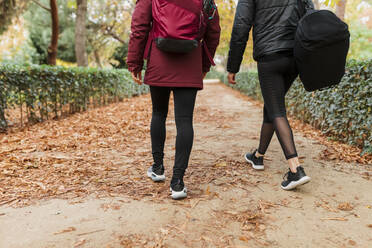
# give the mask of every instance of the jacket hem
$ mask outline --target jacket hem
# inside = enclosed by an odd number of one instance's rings
[[[145,81],[144,84],[151,86],[163,87],[178,88],[192,88],[203,89],[203,83],[197,83],[193,84],[188,82],[176,82],[178,83],[172,82],[149,82]]]

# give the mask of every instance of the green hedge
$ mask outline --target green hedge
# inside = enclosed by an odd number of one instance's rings
[[[5,110],[23,107],[20,112],[24,112],[21,121],[27,119],[30,124],[52,118],[57,118],[61,116],[83,111],[90,107],[95,107],[122,100],[124,98],[144,93],[148,91],[148,87],[144,86],[140,86],[132,82],[130,74],[127,70],[118,70],[87,68],[68,68],[55,66],[42,66],[34,65],[26,66],[9,64],[11,65],[0,65],[0,131],[5,131],[8,126],[8,122],[6,118]]]
[[[288,113],[321,130],[335,139],[357,146],[363,149],[363,153],[372,153],[372,60],[364,62],[350,61],[349,60],[346,73],[341,83],[336,87],[321,91],[317,91],[312,93],[306,92],[300,82],[296,81],[288,93],[286,99]],[[236,75],[238,84],[233,86],[228,85],[255,99],[262,100],[257,73],[249,72],[243,72]],[[224,73],[214,72],[214,77],[218,77],[224,84],[228,84]]]

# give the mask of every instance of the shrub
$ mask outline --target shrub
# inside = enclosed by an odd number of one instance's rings
[[[90,107],[100,106],[117,101],[123,100],[123,98],[141,94],[148,91],[148,86],[140,86],[132,82],[130,74],[127,70],[117,70],[86,68],[72,68],[30,65],[26,66],[8,64],[10,65],[0,65],[0,129],[6,130],[7,126],[7,122],[5,112],[6,109],[20,107],[21,111],[25,106],[27,120],[31,123],[42,121],[51,118],[57,118],[63,115],[83,111]]]
[[[372,153],[372,60],[363,62],[358,62],[353,60],[348,62],[346,73],[340,84],[335,87],[321,91],[311,92],[306,92],[298,79],[291,88],[286,97],[287,110],[289,114],[310,124],[337,140],[363,148],[363,153]],[[262,100],[257,72],[243,72],[236,75],[238,84],[230,86],[255,99]],[[228,85],[225,73],[214,73],[223,82]]]

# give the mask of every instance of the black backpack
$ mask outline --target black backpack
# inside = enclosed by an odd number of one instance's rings
[[[349,50],[350,34],[348,30],[348,25],[336,16],[333,12],[326,10],[311,10],[307,11],[302,0],[298,0],[300,9],[304,14],[300,20],[297,28],[295,38],[294,55],[301,80],[304,86],[307,91],[312,91],[325,88],[334,85],[339,84],[345,72],[346,58]]]

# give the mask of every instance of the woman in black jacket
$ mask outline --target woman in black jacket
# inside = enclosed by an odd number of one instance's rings
[[[253,153],[247,153],[244,158],[251,164],[254,169],[260,170],[264,170],[263,158],[275,131],[289,165],[289,170],[286,178],[281,185],[282,189],[289,190],[306,183],[310,181],[310,177],[306,176],[303,168],[300,164],[294,142],[292,131],[286,116],[285,101],[285,95],[298,75],[293,55],[294,41],[297,24],[303,14],[299,9],[298,1],[303,1],[306,9],[313,9],[313,3],[309,0],[239,0],[237,7],[230,45],[229,57],[227,67],[229,83],[235,84],[235,76],[239,71],[250,30],[253,26],[253,40],[254,44],[253,55],[254,59],[258,62],[258,71],[262,94],[264,99],[264,114],[259,146]]]

